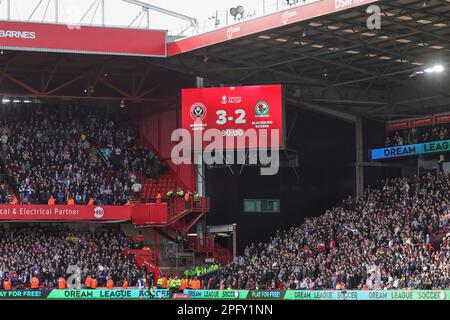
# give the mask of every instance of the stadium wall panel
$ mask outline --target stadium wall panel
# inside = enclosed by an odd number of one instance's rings
[[[298,181],[292,168],[281,168],[279,174],[275,176],[260,176],[258,167],[245,167],[240,175],[240,166],[236,165],[232,167],[234,174],[227,168],[219,169],[208,169],[207,174],[207,194],[211,196],[212,214],[207,217],[209,225],[237,223],[238,241],[238,253],[242,252],[246,244],[253,242],[265,241],[279,229],[284,229],[302,224],[305,217],[318,216],[332,206],[340,205],[344,199],[350,195],[354,195],[355,187],[355,125],[345,122],[313,113],[301,111],[292,133],[288,141],[288,147],[298,151],[300,167],[296,169],[300,177]],[[281,213],[244,213],[243,208],[243,199],[281,199]],[[295,109],[287,107],[287,129],[293,122]]]

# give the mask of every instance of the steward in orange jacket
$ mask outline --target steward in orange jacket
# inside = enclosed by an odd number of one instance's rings
[[[91,289],[96,289],[98,285],[98,282],[96,278],[93,278],[91,281]]]
[[[163,289],[167,289],[167,280],[166,276],[163,276],[162,281],[162,287]]]
[[[181,291],[182,290],[188,289],[188,282],[186,278],[184,276],[181,280],[180,287]]]
[[[70,197],[67,202],[67,205],[71,206],[75,205],[75,200],[71,197]]]
[[[48,201],[48,205],[53,206],[55,205],[56,201],[54,197],[52,196],[51,196]]]
[[[110,277],[107,281],[106,286],[108,290],[112,290],[114,287],[114,282]]]
[[[161,203],[162,197],[161,193],[159,191],[156,196],[156,203]]]
[[[14,196],[10,204],[13,205],[18,205],[19,203],[18,199],[16,199],[18,198]]]
[[[33,276],[30,281],[30,285],[31,289],[38,289],[39,287],[39,279],[35,276]]]
[[[10,290],[12,290],[12,286],[10,281],[9,278],[6,278],[3,283],[3,289],[7,291]]]
[[[85,287],[88,289],[90,289],[92,284],[92,278],[88,275],[85,280]]]
[[[195,278],[193,281],[193,288],[191,289],[197,290],[201,289],[201,283],[199,279]]]
[[[58,289],[63,290],[67,288],[67,284],[65,279],[64,277],[60,277],[59,279],[58,277]]]
[[[88,204],[86,205],[91,206],[95,205],[94,204],[94,199],[92,198],[90,198]]]
[[[125,279],[123,282],[122,288],[124,289],[128,289],[129,288],[128,281]]]

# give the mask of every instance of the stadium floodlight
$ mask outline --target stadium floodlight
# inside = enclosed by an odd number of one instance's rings
[[[236,20],[238,15],[240,15],[240,19],[242,19],[244,15],[245,11],[244,7],[241,5],[240,5],[236,7],[232,7],[230,10],[230,14],[234,17],[234,20]]]
[[[11,102],[11,99],[7,98],[3,98],[2,101],[3,104],[7,104]]]
[[[445,70],[444,66],[440,64],[437,64],[433,66],[425,69],[423,70],[417,71],[410,75],[409,77],[411,78],[421,74],[426,74],[424,73],[431,74],[436,74],[441,73]]]
[[[120,104],[120,108],[125,108],[125,101],[123,100],[121,100]]]
[[[238,13],[237,8],[233,7],[230,9],[230,13],[235,19],[235,21]]]
[[[13,99],[13,103],[21,103],[21,100],[19,99]]]
[[[438,64],[436,65],[432,66],[434,67],[427,68],[423,71],[426,73],[442,73],[444,71],[444,67],[442,65]]]
[[[243,6],[241,5],[240,4],[237,8],[238,15],[239,14],[241,15],[241,19],[242,18],[245,12],[245,10]]]

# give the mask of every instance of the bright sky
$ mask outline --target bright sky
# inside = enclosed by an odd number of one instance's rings
[[[278,10],[284,8],[286,0],[143,0],[143,2],[181,13],[198,19],[200,23],[200,31],[214,28],[214,19],[208,20],[209,17],[215,16],[217,9],[222,25],[226,22],[226,14],[232,6],[243,5],[248,14],[252,14],[262,15],[264,3],[266,8],[265,13],[276,11],[278,1]],[[28,20],[37,4],[41,3],[31,20],[36,21],[54,22],[55,16],[55,1],[59,2],[59,20],[62,22],[79,22],[82,16],[88,11],[89,7],[93,4],[92,8],[83,20],[83,23],[101,24],[100,6],[95,14],[97,3],[101,0],[11,0],[11,18],[15,20]],[[105,0],[105,21],[106,25],[128,26],[139,13],[141,8],[125,2],[121,0]],[[188,23],[153,12],[150,16],[150,27],[154,29],[180,30]],[[6,2],[9,0],[0,0],[0,18],[6,18]],[[145,19],[142,19],[141,27],[145,26]],[[133,25],[138,26],[140,18]]]

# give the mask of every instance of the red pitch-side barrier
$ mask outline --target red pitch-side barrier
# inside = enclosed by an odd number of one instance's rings
[[[128,221],[132,220],[135,225],[143,225],[163,226],[167,224],[169,220],[174,218],[178,214],[182,214],[187,210],[194,212],[204,212],[209,211],[210,205],[210,198],[203,198],[197,199],[191,198],[188,203],[183,199],[172,199],[167,203],[161,203],[133,204],[132,206],[84,205],[77,205],[73,206],[63,205],[0,205],[0,221]]]
[[[92,206],[78,205],[73,206],[63,205],[47,206],[49,205],[0,205],[0,220],[19,220],[30,221],[34,220],[65,221],[83,221],[126,221],[131,219],[131,207],[127,206],[104,206],[96,205]]]
[[[140,204],[132,206],[132,220],[135,225],[165,225],[168,220],[168,208],[167,203],[149,203],[147,204]]]

